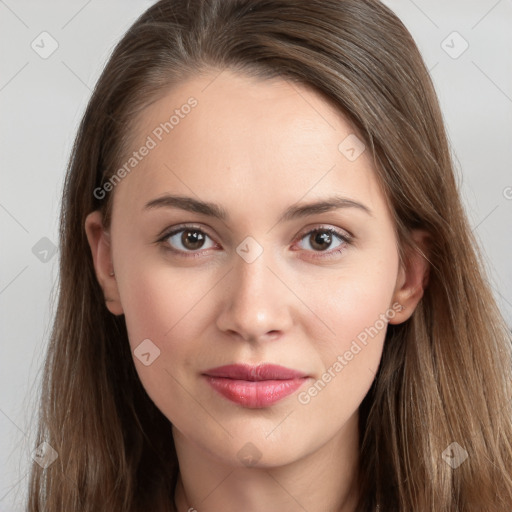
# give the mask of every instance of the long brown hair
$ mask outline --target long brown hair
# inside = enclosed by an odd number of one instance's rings
[[[414,244],[409,233],[419,227],[431,234],[429,280],[423,297],[410,319],[399,325],[389,325],[379,372],[360,409],[361,456],[359,477],[362,490],[358,511],[373,510],[378,502],[381,512],[503,511],[512,509],[512,476],[511,336],[494,300],[484,272],[484,264],[461,203],[439,105],[431,79],[411,35],[393,12],[376,0],[160,0],[140,16],[115,48],[92,94],[73,147],[63,193],[60,233],[60,284],[57,310],[45,365],[37,443],[47,441],[59,456],[46,470],[34,462],[31,474],[28,507],[29,511],[140,511],[173,509],[172,499],[178,468],[170,424],[145,393],[136,372],[130,351],[124,317],[109,314],[96,278],[84,226],[86,215],[99,208],[109,226],[113,192],[101,200],[93,193],[115,173],[127,151],[138,112],[184,78],[207,69],[231,69],[270,78],[279,76],[308,86],[324,95],[358,128],[373,158],[376,172],[394,216],[401,255]],[[452,454],[456,441],[469,457],[454,469],[443,454]]]

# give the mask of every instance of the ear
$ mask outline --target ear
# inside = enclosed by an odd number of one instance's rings
[[[428,257],[428,243],[430,236],[427,231],[418,229],[411,232],[411,236],[418,247],[417,249],[410,248],[405,256],[405,262],[401,263],[398,274],[392,304],[398,303],[401,307],[400,311],[397,311],[394,317],[389,319],[389,323],[394,324],[400,324],[410,318],[423,295],[425,289],[428,283],[430,264]]]
[[[92,212],[86,217],[85,226],[87,237],[92,254],[96,276],[105,296],[106,306],[111,313],[115,315],[120,315],[124,313],[121,303],[116,278],[113,267],[112,260],[110,234],[103,225],[101,212],[97,210]]]

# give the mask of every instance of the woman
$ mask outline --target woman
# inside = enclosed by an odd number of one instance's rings
[[[489,290],[478,250],[459,198],[440,110],[432,83],[414,41],[397,17],[377,0],[281,1],[216,0],[212,2],[168,0],[156,3],[137,20],[117,46],[99,80],[79,128],[65,185],[61,223],[61,272],[59,304],[47,360],[41,407],[39,442],[59,455],[51,464],[33,464],[28,510],[225,511],[504,511],[512,506],[511,336]]]

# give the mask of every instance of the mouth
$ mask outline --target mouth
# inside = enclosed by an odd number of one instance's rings
[[[263,364],[256,366],[235,364],[214,368],[206,371],[202,374],[212,388],[224,397],[233,402],[248,408],[262,408],[267,407],[281,400],[294,392],[310,378],[305,373],[278,365],[270,364]]]

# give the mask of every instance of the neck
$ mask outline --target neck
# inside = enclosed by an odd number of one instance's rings
[[[357,477],[359,453],[358,415],[356,413],[335,436],[315,451],[302,458],[280,466],[262,467],[257,466],[247,467],[228,463],[214,457],[186,438],[173,426],[173,433],[178,455],[180,470],[175,492],[175,501],[178,512],[212,512],[220,510],[231,512],[242,510],[246,512],[294,512],[298,510],[306,510],[310,512],[355,512],[358,498]]]

